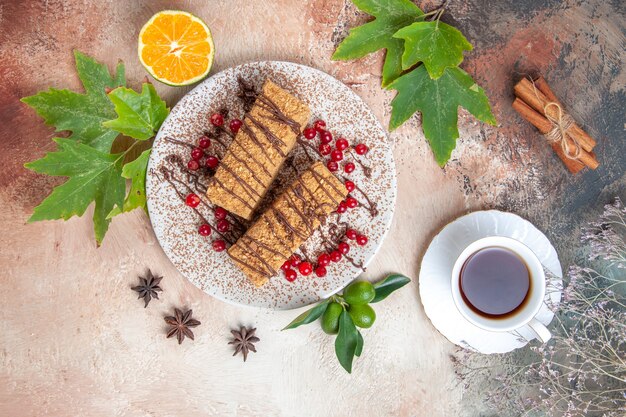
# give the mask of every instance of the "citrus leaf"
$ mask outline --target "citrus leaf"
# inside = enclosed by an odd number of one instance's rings
[[[403,275],[399,274],[391,274],[382,280],[374,284],[375,294],[375,298],[369,303],[375,303],[383,300],[393,292],[409,283],[410,279]]]
[[[115,76],[111,76],[106,66],[83,54],[78,51],[74,52],[78,75],[85,89],[85,95],[68,90],[60,90],[52,88],[21,100],[32,108],[45,120],[46,124],[55,126],[56,131],[72,131],[70,139],[90,146],[102,152],[109,152],[114,140],[119,133],[101,125],[103,122],[115,117],[114,107],[105,93],[105,88],[113,88],[125,85],[124,66],[121,62],[117,65]]]
[[[55,176],[65,176],[70,178],[60,186],[55,187],[51,194],[39,205],[35,208],[33,214],[28,221],[31,222],[43,220],[62,219],[66,220],[75,215],[82,216],[89,205],[95,201],[95,208],[93,218],[96,241],[100,244],[108,228],[110,221],[107,217],[115,205],[121,206],[124,200],[125,190],[125,181],[121,176],[122,166],[124,154],[110,154],[101,152],[89,146],[64,138],[54,138],[58,146],[58,151],[48,153],[41,159],[25,164],[25,167],[39,173]]]
[[[423,21],[414,23],[399,30],[393,36],[404,40],[404,52],[402,56],[402,69],[405,70],[422,61],[432,79],[436,79],[442,76],[447,67],[457,67],[463,60],[463,51],[472,50],[472,46],[458,29],[439,21],[433,21],[427,22]]]
[[[354,324],[348,312],[345,309],[341,314],[339,320],[339,330],[335,342],[335,352],[338,359],[343,368],[349,373],[351,373],[353,359],[357,349],[359,333]]]
[[[447,68],[442,76],[436,80],[431,79],[424,65],[420,66],[396,79],[388,88],[397,90],[397,94],[391,102],[392,109],[390,123],[390,130],[396,129],[418,111],[422,113],[422,125],[425,136],[429,143],[439,165],[444,166],[456,145],[456,140],[459,135],[457,123],[458,115],[458,106],[462,106],[480,120],[494,125],[497,123],[493,115],[487,98],[483,89],[477,85],[467,73],[458,68]]]
[[[313,308],[308,310],[301,314],[297,317],[282,330],[291,329],[298,327],[302,325],[308,324],[316,320],[322,316],[328,306],[330,299],[326,299]]]
[[[122,209],[117,205],[108,215],[107,220],[119,214],[133,210],[140,207],[147,213],[145,186],[146,175],[147,167],[151,150],[149,149],[140,154],[135,160],[124,165],[121,173],[122,177],[131,180],[131,187],[124,201]]]
[[[355,356],[360,357],[361,354],[363,349],[364,343],[364,341],[361,333],[357,329],[357,344],[355,350]]]
[[[102,123],[104,127],[110,129],[139,140],[146,140],[152,138],[156,133],[167,116],[169,112],[165,102],[159,97],[153,85],[149,83],[144,83],[140,94],[131,89],[123,87],[116,88],[109,93],[108,97],[114,105],[118,118],[111,120]]]
[[[354,4],[361,10],[375,17],[376,19],[361,26],[351,29],[349,35],[341,42],[332,56],[332,60],[347,60],[359,58],[381,49],[386,49],[386,55],[383,70],[382,85],[386,86],[402,74],[402,62],[403,40],[392,37],[398,30],[420,19],[424,12],[409,0],[353,0]]]

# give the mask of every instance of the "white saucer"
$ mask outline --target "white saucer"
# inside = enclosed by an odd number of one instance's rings
[[[516,215],[495,210],[475,212],[461,217],[444,227],[431,243],[423,258],[419,278],[419,287],[421,300],[427,315],[437,330],[453,343],[467,349],[486,354],[508,352],[523,346],[536,337],[529,328],[524,328],[510,332],[491,332],[478,328],[463,318],[457,309],[452,298],[450,285],[452,269],[455,261],[465,247],[475,240],[489,236],[503,236],[516,239],[528,246],[537,256],[544,266],[547,280],[546,299],[536,319],[546,325],[550,323],[554,315],[553,311],[560,303],[562,291],[562,269],[555,249],[545,235],[528,221]]]

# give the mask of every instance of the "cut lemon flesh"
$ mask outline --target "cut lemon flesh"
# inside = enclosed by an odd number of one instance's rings
[[[139,35],[138,46],[139,59],[149,73],[157,80],[170,85],[178,86],[192,84],[206,77],[212,66],[214,54],[214,45],[210,30],[204,22],[192,14],[181,11],[161,11],[153,16],[142,28]]]

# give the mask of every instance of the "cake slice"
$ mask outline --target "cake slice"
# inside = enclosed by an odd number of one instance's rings
[[[270,277],[276,275],[281,266],[313,233],[328,214],[335,210],[348,193],[343,183],[330,172],[322,162],[316,162],[309,168],[302,172],[298,178],[284,191],[235,244],[228,249],[228,254],[246,275],[257,287],[266,283]]]
[[[261,92],[257,97],[256,102],[244,119],[242,126],[228,149],[208,187],[207,196],[211,202],[245,219],[250,220],[255,210],[275,178],[286,157],[296,143],[297,137],[309,119],[310,113],[309,107],[297,98],[278,86],[270,80],[266,80]]]

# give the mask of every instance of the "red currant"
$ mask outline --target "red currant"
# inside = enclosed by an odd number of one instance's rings
[[[345,182],[345,186],[348,192],[350,192],[354,191],[355,187],[355,183],[351,181],[347,180]]]
[[[331,153],[331,160],[337,162],[342,160],[343,158],[343,152],[339,150],[333,150]]]
[[[219,159],[216,157],[211,155],[206,158],[206,166],[212,169],[216,169],[219,164]]]
[[[224,118],[222,114],[218,113],[214,113],[210,118],[210,122],[215,126],[222,126],[224,123]]]
[[[230,223],[225,219],[221,219],[223,220],[219,220],[217,224],[217,230],[222,233],[223,233],[227,232],[230,228]]]
[[[229,124],[229,127],[232,132],[232,133],[237,134],[243,124],[241,120],[237,119],[232,119]]]
[[[329,171],[334,172],[338,170],[339,168],[338,163],[334,161],[330,161],[327,163],[327,167]]]
[[[208,148],[211,144],[211,143],[210,139],[206,136],[205,137],[204,135],[200,137],[198,141],[198,147],[202,149],[204,149]]]
[[[331,153],[332,149],[332,147],[328,144],[323,143],[319,145],[318,149],[321,155],[328,155]]]
[[[326,123],[325,121],[320,119],[315,121],[313,126],[316,131],[320,132],[326,127]]]
[[[348,148],[349,145],[347,140],[344,138],[338,138],[336,141],[335,146],[338,150],[342,151]]]
[[[367,146],[365,144],[361,143],[359,144],[357,144],[354,149],[355,149],[356,153],[360,155],[365,155],[368,151],[369,150]]]
[[[358,206],[358,200],[352,197],[348,197],[345,201],[348,208],[354,208]]]
[[[211,229],[209,225],[207,224],[203,224],[199,227],[198,232],[199,234],[203,236],[209,236],[211,232]]]
[[[300,265],[301,261],[301,259],[299,255],[295,254],[294,253],[290,259],[290,263],[291,267],[296,268]]]
[[[188,162],[187,166],[189,170],[194,171],[198,169],[199,169],[199,164],[197,160],[196,160],[193,159]]]
[[[288,269],[284,271],[285,273],[285,277],[287,281],[292,282],[296,280],[297,276],[297,274],[295,270],[291,269]]]
[[[304,129],[303,134],[305,138],[310,140],[314,138],[316,136],[317,132],[315,128],[313,128],[309,127],[309,128]]]
[[[201,148],[197,147],[191,151],[191,158],[194,160],[198,161],[204,156],[204,152]]]
[[[347,229],[345,234],[347,238],[351,240],[355,240],[357,238],[357,234],[356,230],[352,229]]]
[[[312,266],[310,262],[302,262],[298,267],[299,272],[304,276],[307,276],[311,274],[313,270]]]
[[[185,202],[188,206],[193,208],[197,207],[200,203],[201,201],[197,194],[192,193],[188,195],[187,194]]]
[[[317,260],[317,264],[321,266],[326,266],[330,264],[330,257],[328,254],[324,253],[323,253],[319,255]]]
[[[214,213],[215,217],[219,220],[225,219],[227,215],[228,212],[223,208],[221,207],[216,207],[214,211]]]
[[[335,250],[330,253],[330,258],[332,262],[336,262],[335,263],[340,261],[342,257],[342,254],[337,250]]]
[[[351,162],[349,162],[344,165],[344,172],[350,174],[348,173],[352,173],[355,169],[355,164]]]
[[[349,252],[350,248],[350,246],[348,243],[344,242],[340,242],[338,245],[338,250],[341,254],[345,255]]]
[[[225,241],[221,239],[217,239],[212,242],[212,246],[215,252],[220,252],[226,249],[226,245]]]
[[[357,244],[361,246],[363,246],[367,244],[368,242],[368,238],[364,235],[358,235],[356,238]]]
[[[325,266],[319,266],[315,269],[315,273],[318,277],[322,277],[326,276],[327,272]]]
[[[341,202],[340,202],[336,210],[337,213],[341,214],[346,212],[347,210],[347,204],[343,201]]]
[[[290,263],[288,259],[287,261],[285,261],[281,267],[281,270],[286,271],[289,269],[290,269]]]
[[[332,142],[333,138],[332,133],[328,131],[324,131],[320,133],[320,142],[324,144],[328,144]]]

